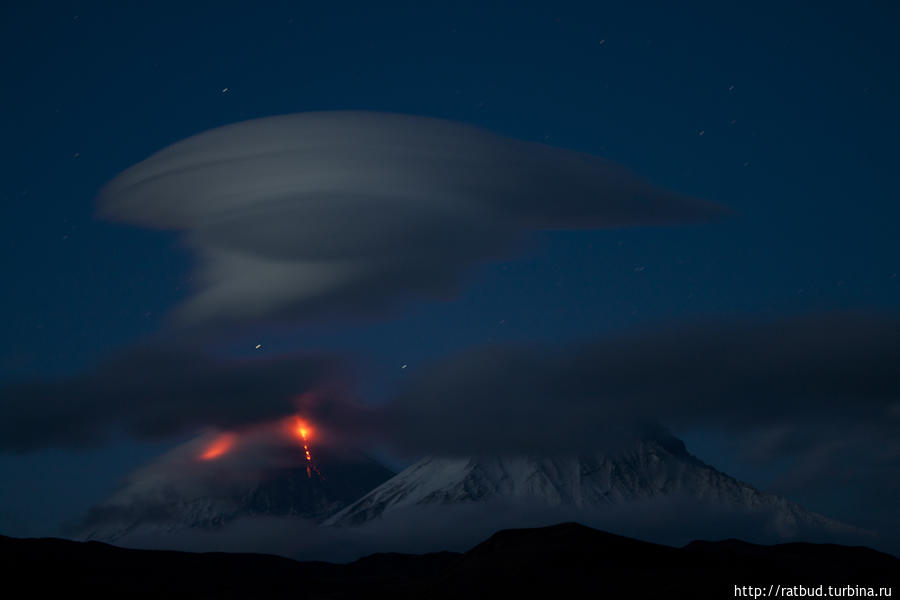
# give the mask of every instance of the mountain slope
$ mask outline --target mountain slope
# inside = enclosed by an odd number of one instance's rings
[[[192,465],[189,470],[170,468],[166,462],[143,469],[134,474],[116,494],[90,511],[84,521],[81,537],[91,540],[115,541],[133,533],[217,528],[242,517],[261,516],[289,516],[319,521],[355,500],[395,474],[364,454],[345,450],[338,451],[320,448],[317,453],[317,471],[308,472],[305,465],[273,463],[262,467],[255,465],[251,468],[233,464],[215,465]]]
[[[541,507],[570,507],[585,511],[601,511],[605,508],[670,497],[686,498],[702,504],[766,516],[768,525],[777,534],[787,537],[802,529],[854,532],[853,528],[811,512],[781,497],[760,491],[712,468],[689,453],[681,441],[669,435],[636,440],[629,446],[614,452],[557,458],[537,457],[514,457],[426,458],[414,464],[324,522],[328,525],[347,526],[363,525],[402,508],[503,502],[511,505]]]

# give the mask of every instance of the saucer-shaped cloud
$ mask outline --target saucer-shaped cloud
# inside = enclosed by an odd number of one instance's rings
[[[622,167],[601,158],[544,145],[513,140],[461,124],[430,118],[363,112],[317,112],[262,118],[213,129],[169,146],[121,173],[100,192],[100,213],[107,218],[148,227],[183,231],[199,256],[198,290],[179,311],[187,322],[305,316],[317,310],[372,309],[406,294],[442,295],[454,290],[462,272],[474,262],[504,253],[520,234],[535,230],[669,224],[707,219],[722,213],[719,207],[652,186]]]

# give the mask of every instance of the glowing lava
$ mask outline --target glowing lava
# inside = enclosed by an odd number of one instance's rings
[[[209,444],[199,457],[202,460],[213,460],[218,458],[225,454],[231,449],[234,444],[235,439],[235,435],[230,433],[226,433],[219,436]]]
[[[306,469],[308,477],[312,478],[312,472],[315,472],[319,478],[325,480],[313,462],[309,446],[309,442],[313,431],[309,424],[296,415],[293,419],[293,430],[294,434],[302,443],[305,455],[306,463]]]

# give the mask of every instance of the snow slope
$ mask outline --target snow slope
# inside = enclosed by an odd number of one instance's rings
[[[799,529],[850,533],[858,530],[810,511],[777,495],[760,491],[707,465],[689,453],[681,441],[671,435],[639,440],[625,448],[614,452],[556,458],[527,456],[508,457],[490,456],[459,458],[425,458],[414,464],[322,523],[334,526],[357,526],[377,520],[397,510],[415,506],[460,505],[501,501],[510,505],[546,507],[572,507],[589,511],[601,511],[607,507],[669,497],[688,498],[702,504],[766,516],[771,528],[786,535]]]

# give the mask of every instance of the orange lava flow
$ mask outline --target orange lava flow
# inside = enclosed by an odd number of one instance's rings
[[[315,472],[319,478],[324,479],[323,477],[313,462],[309,446],[309,441],[312,435],[313,431],[307,422],[303,421],[300,417],[296,416],[293,419],[293,431],[295,435],[302,443],[306,461],[306,470],[308,478],[312,478],[312,473]]]
[[[218,458],[227,453],[233,446],[235,439],[235,435],[230,433],[224,433],[210,443],[199,457],[202,460],[213,460]]]

